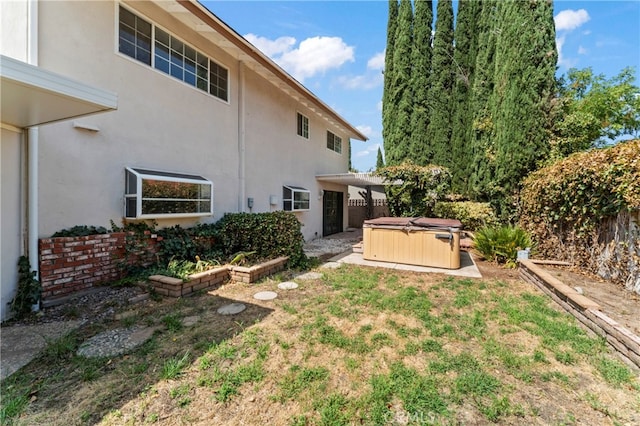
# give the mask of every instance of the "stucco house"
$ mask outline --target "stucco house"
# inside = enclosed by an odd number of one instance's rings
[[[2,268],[0,274],[2,289],[1,319],[6,319],[6,305],[15,291],[17,258],[28,253],[33,270],[38,268],[38,239],[74,225],[109,226],[110,221],[154,219],[160,227],[218,221],[226,212],[293,211],[303,224],[302,233],[307,240],[344,230],[348,223],[348,182],[321,176],[337,176],[348,171],[350,140],[367,140],[364,135],[196,0],[128,1],[24,1],[1,2],[2,143],[1,148],[2,194],[0,207]]]

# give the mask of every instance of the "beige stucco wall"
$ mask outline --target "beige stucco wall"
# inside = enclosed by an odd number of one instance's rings
[[[16,0],[6,1],[0,1],[0,15],[2,18],[2,25],[0,25],[0,52],[4,55],[21,61],[28,62],[27,53],[28,33],[28,0]]]
[[[40,2],[39,63],[41,67],[118,94],[118,111],[74,120],[100,128],[97,133],[75,128],[71,122],[42,126],[40,130],[40,236],[45,237],[61,229],[77,225],[94,225],[109,226],[109,219],[119,223],[123,214],[124,168],[128,166],[203,175],[214,183],[214,216],[200,219],[158,220],[160,226],[216,221],[226,212],[248,211],[246,197],[254,198],[253,213],[282,209],[282,185],[288,184],[305,187],[311,191],[311,211],[296,213],[303,224],[303,234],[307,240],[322,235],[322,200],[319,194],[321,189],[345,192],[344,227],[347,223],[347,186],[333,185],[321,186],[315,179],[316,174],[347,172],[349,141],[347,137],[248,68],[244,66],[244,120],[239,120],[241,109],[240,97],[241,65],[226,53],[149,2],[133,2],[138,13],[182,39],[228,69],[231,84],[229,102],[224,102],[117,52],[117,2],[97,2]],[[296,114],[298,110],[310,118],[310,140],[301,139],[296,133]],[[326,130],[334,132],[343,139],[342,155],[326,149]],[[239,125],[244,122],[244,148],[245,179],[243,196],[240,176],[241,154]],[[278,206],[269,205],[269,195],[277,195]]]
[[[21,182],[21,134],[2,128],[1,132],[0,155],[0,174],[2,178],[0,182],[0,320],[6,320],[10,311],[8,304],[13,299],[17,286],[17,266],[18,259],[21,254],[21,231],[22,227],[21,214],[21,200],[20,196]]]
[[[77,129],[69,122],[40,127],[40,235],[46,236],[60,229],[81,224],[108,226],[110,218],[119,223],[123,213],[124,168],[128,166],[203,175],[214,183],[214,207],[217,220],[225,211],[236,211],[238,149],[237,144],[237,114],[234,105],[219,100],[117,52],[116,27],[117,4],[110,2],[41,2],[40,17],[42,39],[40,46],[40,66],[98,87],[118,92],[118,111],[74,120],[99,127],[98,133]],[[234,63],[217,49],[199,48],[230,69],[230,75],[234,76]],[[159,226],[193,222],[195,220],[158,220]],[[154,14],[152,4],[141,3],[147,13]],[[160,15],[151,15],[154,21],[167,21]],[[59,17],[75,25],[59,25]],[[232,93],[237,92],[236,81],[232,79]],[[179,27],[173,27],[172,32],[184,31]]]
[[[315,176],[321,174],[342,173],[348,171],[348,138],[337,129],[329,126],[327,122],[321,119],[254,73],[249,73],[246,77],[246,173],[247,177],[246,196],[254,198],[254,211],[270,211],[275,209],[269,203],[269,195],[277,195],[279,203],[277,209],[282,209],[282,185],[291,185],[305,188],[310,191],[310,211],[296,213],[299,220],[304,224],[302,231],[306,241],[322,235],[322,199],[321,190],[344,192],[343,201],[347,200],[347,187],[342,185],[322,184],[316,180]],[[340,154],[326,148],[326,133],[328,129],[342,138],[342,153]],[[309,140],[297,135],[297,112],[309,117]],[[345,227],[347,222],[345,213],[343,223]],[[347,210],[346,203],[342,211]]]

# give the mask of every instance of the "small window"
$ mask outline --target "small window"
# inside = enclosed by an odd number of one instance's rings
[[[126,168],[125,197],[125,217],[134,219],[180,217],[209,216],[213,214],[212,204],[213,184],[202,176],[165,172],[133,168]]]
[[[305,116],[300,113],[297,113],[297,134],[307,139],[309,138],[309,121],[308,117]]]
[[[152,25],[148,22],[125,9],[120,6],[119,33],[119,52],[120,52],[148,65],[151,65],[151,51]]]
[[[327,131],[327,148],[336,152],[340,154],[342,151],[342,139],[336,135],[329,131]]]
[[[293,186],[283,186],[283,210],[288,211],[302,211],[309,210],[310,191],[304,188]]]

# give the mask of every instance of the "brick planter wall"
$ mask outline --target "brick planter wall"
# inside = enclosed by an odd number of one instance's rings
[[[252,283],[257,281],[262,278],[275,273],[283,269],[289,257],[280,257],[273,260],[251,267],[246,267],[234,266],[230,268],[230,276],[232,280],[247,283]]]
[[[39,239],[40,265],[40,281],[42,285],[42,301],[45,306],[56,299],[68,296],[79,291],[111,282],[123,278],[122,262],[125,256],[126,232],[77,237],[63,237]],[[156,240],[149,235],[141,245],[145,248],[128,259],[129,263],[147,263],[154,257],[157,251]]]
[[[251,283],[281,270],[283,270],[288,260],[288,257],[281,257],[252,267],[225,266],[190,275],[186,282],[181,279],[159,275],[154,275],[149,277],[149,285],[159,294],[172,297],[180,297],[188,295],[201,290],[210,290],[216,288],[224,282],[230,280]]]

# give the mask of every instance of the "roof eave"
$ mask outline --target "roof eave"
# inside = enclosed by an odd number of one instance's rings
[[[243,53],[253,60],[259,65],[285,83],[298,94],[305,98],[316,107],[323,111],[331,119],[348,132],[351,139],[366,141],[369,139],[365,135],[352,125],[284,70],[243,37],[210,11],[197,0],[175,0],[204,23],[223,36]]]

